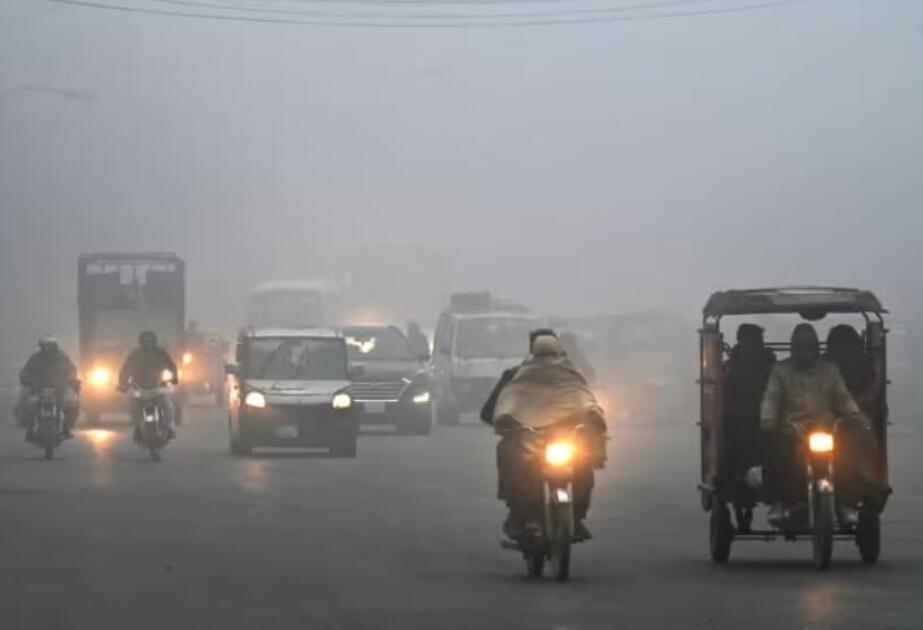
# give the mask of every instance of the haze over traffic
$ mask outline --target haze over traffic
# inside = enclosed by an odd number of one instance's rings
[[[252,284],[266,278],[310,275],[367,247],[420,250],[444,263],[445,290],[430,297],[436,306],[451,289],[490,287],[546,311],[581,314],[662,306],[694,314],[711,288],[811,282],[870,286],[901,313],[919,307],[920,234],[923,227],[923,73],[923,7],[913,0],[883,4],[851,0],[792,3],[768,9],[680,18],[514,28],[435,29],[340,28],[201,19],[116,11],[27,0],[7,0],[0,9],[0,283],[5,298],[0,333],[3,349],[23,352],[45,329],[73,335],[75,303],[74,261],[80,251],[175,250],[189,261],[190,315],[227,327],[239,324],[242,297]],[[134,0],[138,7],[164,9],[163,3]]]

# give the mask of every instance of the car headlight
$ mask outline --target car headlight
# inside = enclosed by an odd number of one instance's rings
[[[187,352],[182,355],[182,364],[185,365],[189,365],[193,363],[194,359],[194,355],[189,352]]]
[[[88,374],[88,379],[91,384],[96,387],[106,387],[112,380],[112,372],[107,368],[103,366],[97,366]]]
[[[168,369],[164,369],[161,375],[161,378],[164,383],[168,383],[174,381],[174,373]]]
[[[559,441],[550,443],[546,446],[545,457],[547,463],[556,466],[564,466],[572,461],[574,454],[574,444],[570,441]]]
[[[834,445],[833,434],[826,432],[819,431],[810,434],[809,439],[809,450],[815,453],[828,453],[833,451]]]
[[[429,391],[425,391],[415,395],[412,400],[416,404],[425,404],[431,402],[431,395]]]
[[[352,396],[345,392],[341,392],[334,395],[331,403],[333,408],[339,410],[343,410],[351,408],[353,404]]]
[[[265,408],[267,403],[265,395],[258,391],[251,391],[246,396],[244,400],[245,405],[252,408],[261,409]]]

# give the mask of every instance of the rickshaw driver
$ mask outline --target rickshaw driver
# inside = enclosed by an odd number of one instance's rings
[[[767,470],[768,489],[772,503],[769,513],[770,523],[784,519],[785,505],[798,502],[804,493],[794,436],[787,428],[788,423],[802,424],[808,421],[832,425],[837,419],[842,421],[837,430],[838,437],[850,446],[838,449],[838,476],[843,482],[837,496],[845,506],[852,506],[867,497],[874,484],[872,470],[874,451],[874,438],[870,421],[861,411],[850,393],[836,365],[820,357],[820,348],[817,333],[812,325],[803,322],[794,329],[791,340],[791,356],[775,365],[771,372],[761,406],[760,423],[767,451],[764,458]],[[855,525],[858,514],[850,507],[841,508],[841,518]]]

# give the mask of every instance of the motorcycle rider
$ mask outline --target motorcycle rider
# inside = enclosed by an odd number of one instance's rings
[[[838,498],[846,505],[865,499],[874,488],[872,465],[874,457],[874,437],[869,419],[861,411],[849,391],[836,365],[821,357],[817,333],[812,325],[803,322],[794,329],[791,340],[791,356],[773,367],[761,405],[760,424],[765,437],[764,444],[767,448],[765,459],[770,493],[774,501],[769,513],[770,523],[784,518],[784,504],[799,501],[804,492],[803,467],[798,458],[798,444],[788,427],[789,423],[800,425],[809,422],[833,426],[835,421],[841,420],[836,433],[849,447],[837,450],[837,477],[847,482],[838,484]],[[849,521],[856,516],[849,513]]]
[[[527,522],[531,519],[531,504],[526,487],[533,473],[521,432],[515,430],[519,423],[530,424],[531,415],[524,408],[521,419],[515,416],[516,400],[523,400],[524,389],[563,402],[565,407],[578,408],[581,412],[578,422],[587,425],[600,439],[605,433],[605,422],[585,379],[567,358],[554,331],[544,328],[530,334],[530,354],[521,365],[505,371],[481,411],[481,420],[494,426],[501,439],[497,446],[498,498],[505,501],[510,511],[503,526],[504,533],[513,540],[521,537]],[[589,539],[591,535],[584,522],[589,508],[594,479],[593,467],[597,462],[588,457],[575,469],[573,482],[574,498],[575,537],[579,540]],[[553,426],[562,427],[575,422],[575,416],[569,413]],[[598,452],[602,440],[593,440],[587,450]]]
[[[165,380],[174,385],[178,385],[178,371],[175,363],[166,350],[159,345],[156,334],[151,331],[143,331],[139,337],[139,346],[128,356],[119,373],[119,391],[126,392],[130,383],[144,389],[155,389],[161,387],[164,381],[165,372],[168,372],[171,378]],[[170,439],[175,438],[175,409],[171,396],[165,395],[163,399],[163,408],[167,434]],[[132,399],[131,415],[135,430],[135,441],[140,440],[140,419],[141,407],[139,402]]]
[[[63,424],[62,437],[68,439],[73,437],[72,430],[80,414],[79,391],[79,382],[75,365],[69,357],[60,347],[56,339],[50,335],[45,335],[38,342],[39,350],[30,357],[20,373],[21,388],[13,411],[18,425],[26,430],[26,441],[30,442],[34,440],[33,398],[44,388],[52,388],[56,390],[60,407],[63,414]]]

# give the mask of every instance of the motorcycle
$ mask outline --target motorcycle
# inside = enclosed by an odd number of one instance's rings
[[[149,389],[132,386],[131,395],[137,406],[140,439],[139,446],[148,450],[153,461],[157,462],[161,461],[161,451],[166,446],[170,439],[167,428],[164,401],[166,397],[170,395],[169,389],[165,386]]]
[[[63,417],[59,404],[57,391],[53,388],[42,388],[35,398],[35,411],[34,440],[37,445],[44,449],[45,458],[49,460],[54,457],[54,451],[62,443]]]
[[[570,573],[572,544],[582,541],[576,539],[574,533],[575,528],[573,479],[575,466],[580,460],[589,457],[582,446],[587,442],[581,438],[586,430],[584,424],[565,431],[519,427],[528,456],[536,471],[536,520],[526,524],[524,535],[517,540],[501,539],[501,547],[522,553],[528,577],[538,578],[542,576],[546,562],[550,562],[553,576],[559,581],[569,580]]]

